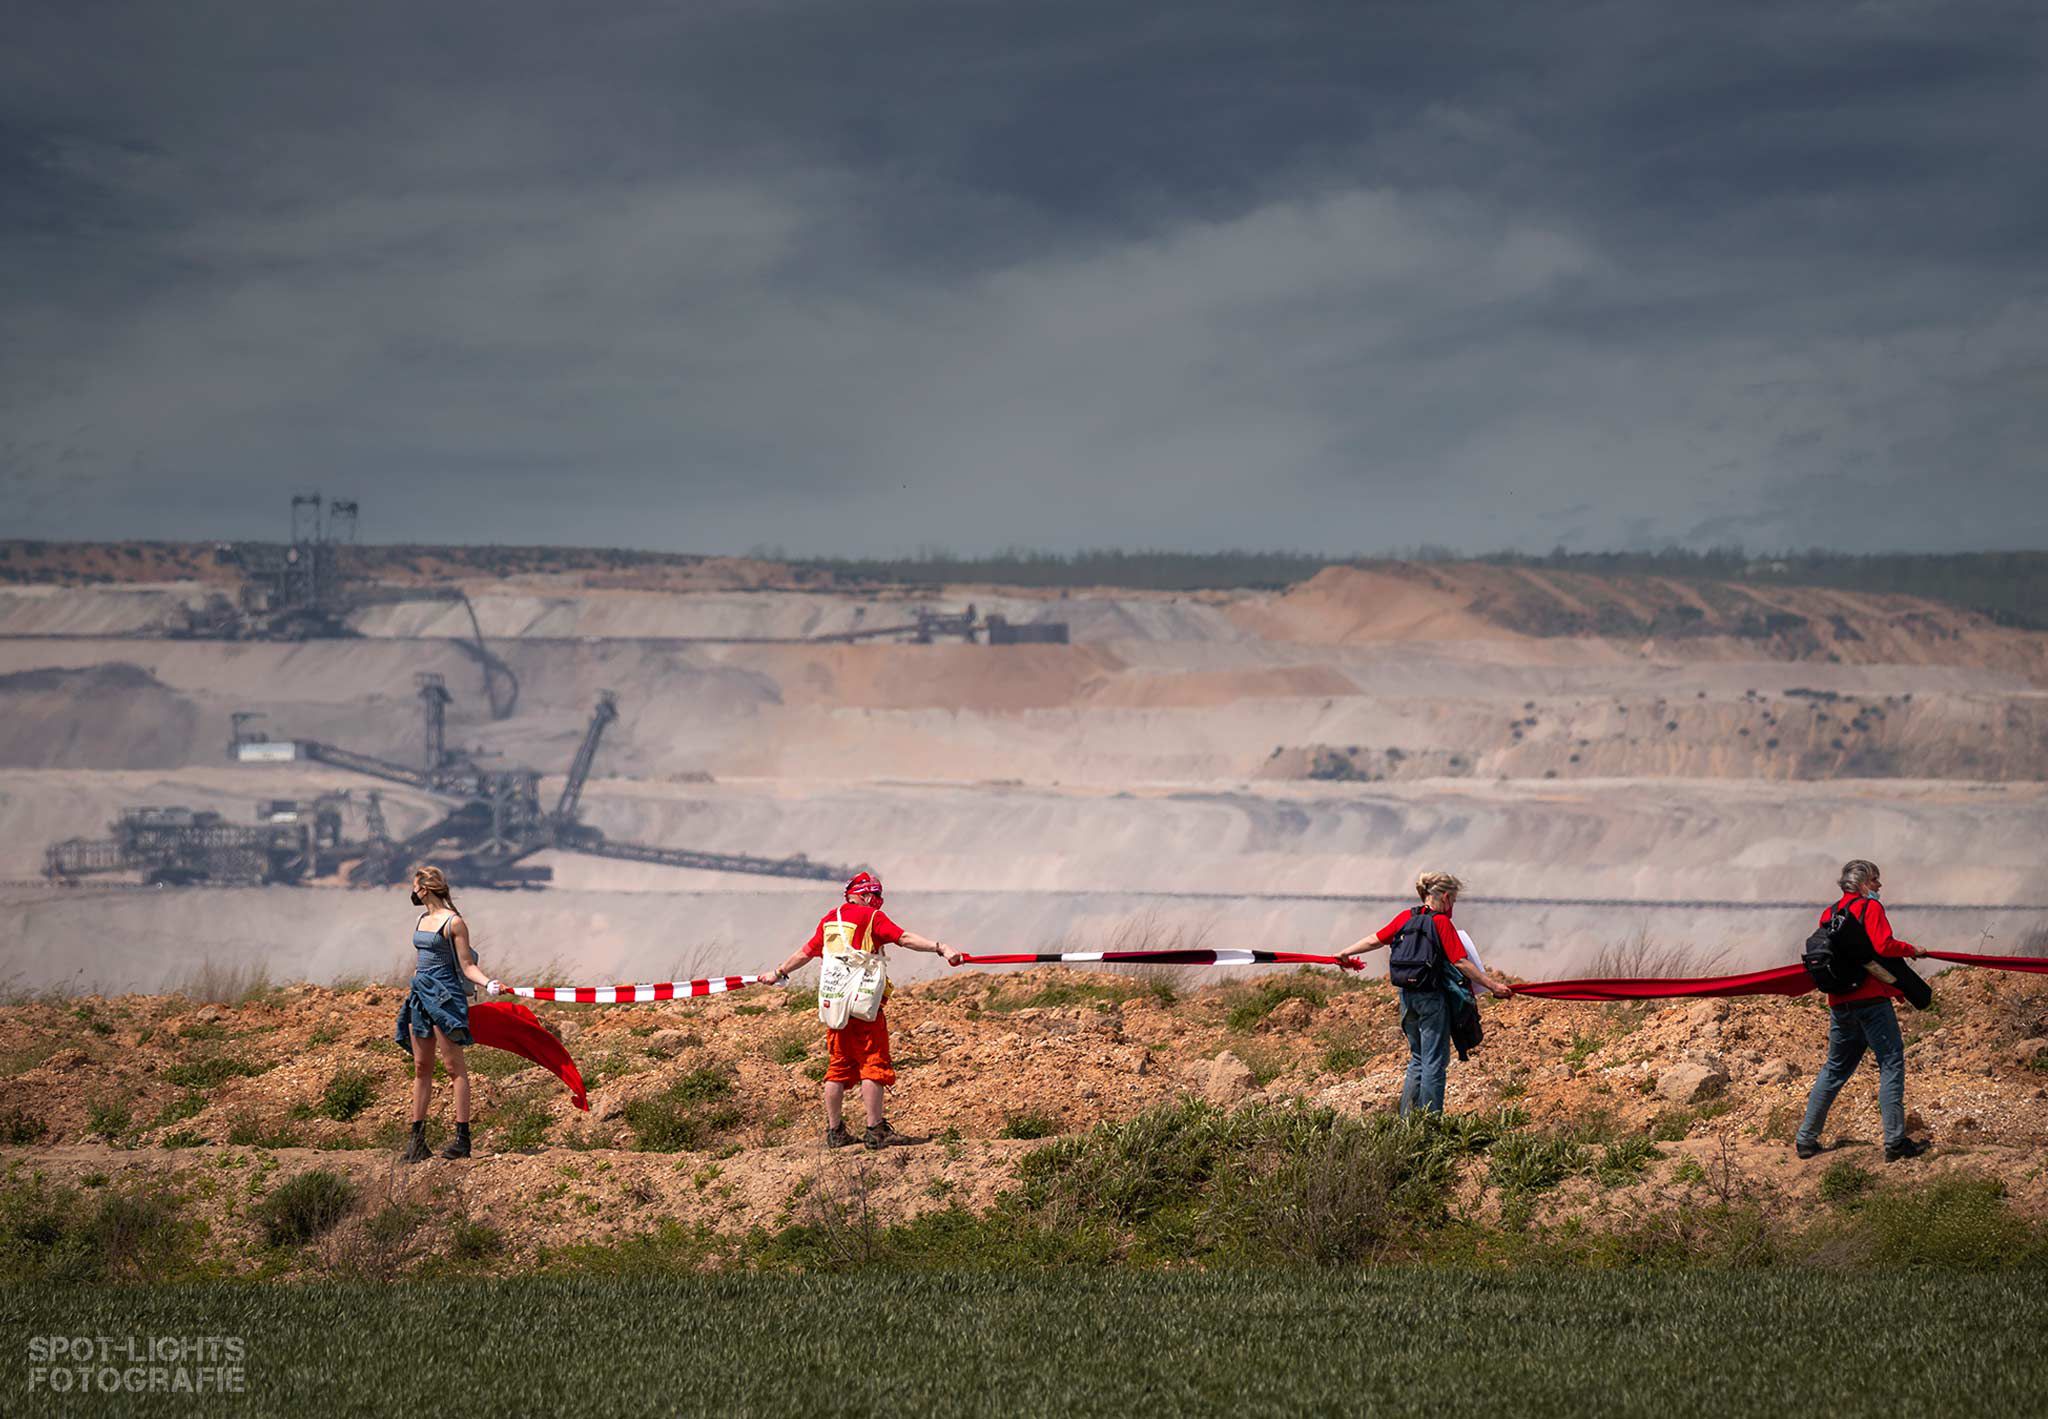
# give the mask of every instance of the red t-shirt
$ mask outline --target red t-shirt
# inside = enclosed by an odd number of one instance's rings
[[[823,925],[836,919],[856,926],[867,925],[871,939],[881,945],[897,944],[905,933],[879,907],[856,903],[847,903],[833,912],[825,914],[803,948],[803,954],[808,958],[821,958],[823,947]]]
[[[1882,957],[1902,958],[1912,956],[1917,948],[1895,936],[1880,901],[1855,893],[1846,893],[1838,902],[1820,914],[1820,923],[1825,924],[1838,906],[1844,908],[1863,925],[1876,954]],[[1899,1000],[1905,997],[1896,987],[1879,980],[1873,975],[1867,975],[1864,982],[1854,990],[1846,993],[1827,993],[1830,1006],[1855,1005],[1883,999]]]
[[[1435,916],[1436,931],[1447,961],[1455,964],[1466,959],[1466,951],[1449,914],[1440,913]],[[1419,907],[1403,911],[1377,933],[1376,940],[1382,944],[1390,943],[1417,913],[1426,909]]]

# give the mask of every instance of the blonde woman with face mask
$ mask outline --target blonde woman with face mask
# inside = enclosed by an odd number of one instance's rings
[[[492,982],[478,965],[467,925],[453,904],[447,879],[438,867],[422,866],[413,871],[411,903],[423,909],[411,934],[417,962],[410,989],[399,1010],[395,1030],[396,1042],[414,1057],[414,1079],[410,1140],[401,1160],[409,1163],[424,1161],[431,1156],[423,1131],[432,1093],[437,1049],[452,1080],[457,1135],[440,1156],[451,1159],[470,1157],[470,1091],[465,1049],[474,1042],[469,1027],[469,984],[489,991]]]

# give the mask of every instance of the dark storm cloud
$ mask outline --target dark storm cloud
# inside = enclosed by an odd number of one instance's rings
[[[33,5],[0,60],[0,415],[8,530],[32,535],[230,535],[272,530],[294,486],[360,497],[366,535],[865,551],[1006,545],[1601,546],[1636,540],[1946,547],[2040,544],[2046,539],[2048,111],[2039,7],[1995,4],[1723,5],[757,4],[571,7],[518,2],[482,6]]]

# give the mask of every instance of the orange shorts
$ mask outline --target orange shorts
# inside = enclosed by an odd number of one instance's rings
[[[885,1011],[873,1021],[850,1019],[842,1030],[828,1030],[828,1065],[825,1077],[828,1082],[851,1083],[857,1080],[870,1080],[883,1085],[893,1085],[896,1079],[891,1059]]]

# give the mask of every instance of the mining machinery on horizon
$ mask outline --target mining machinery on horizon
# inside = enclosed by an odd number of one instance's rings
[[[581,819],[583,794],[607,728],[618,719],[616,696],[601,691],[553,806],[542,804],[538,769],[493,767],[447,744],[447,707],[453,701],[441,675],[425,671],[415,677],[422,714],[422,747],[417,763],[363,753],[317,739],[274,739],[254,724],[264,716],[242,710],[231,715],[230,761],[250,765],[313,762],[413,789],[439,800],[445,811],[405,838],[390,834],[379,793],[366,795],[362,837],[344,835],[346,793],[325,795],[303,809],[293,800],[270,800],[254,825],[228,823],[220,813],[175,806],[124,809],[103,839],[65,839],[46,850],[45,877],[64,884],[99,874],[135,873],[154,885],[302,883],[338,873],[353,887],[402,882],[413,863],[432,856],[458,881],[474,887],[543,887],[552,879],[552,869],[527,860],[547,850],[684,868],[821,881],[843,881],[853,869],[795,855],[777,858],[616,840]]]

